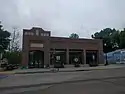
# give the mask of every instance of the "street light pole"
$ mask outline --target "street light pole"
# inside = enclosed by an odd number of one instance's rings
[[[51,52],[52,56],[51,57],[52,63],[54,66],[55,56],[55,52],[53,48],[52,50],[52,54]]]
[[[106,61],[105,65],[108,65],[107,57],[107,53],[106,51],[105,56]],[[106,46],[106,42],[104,45]]]
[[[2,51],[3,47],[4,46],[0,45],[1,50],[0,48],[1,51],[0,52],[0,61],[2,58]]]
[[[107,56],[107,52],[106,54],[106,64],[104,65],[108,65]]]

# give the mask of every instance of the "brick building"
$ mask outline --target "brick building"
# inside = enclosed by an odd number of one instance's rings
[[[39,28],[33,27],[32,29],[28,30],[29,29],[24,29],[23,32],[23,47],[22,64],[25,66],[34,67],[42,67],[47,64],[52,65],[54,64],[53,60],[53,56],[55,56],[57,61],[59,61],[64,64],[74,64],[75,60],[76,61],[81,64],[88,64],[91,62],[95,62],[98,64],[104,63],[103,48],[102,40],[96,39],[84,39],[78,38],[80,39],[75,39],[60,37],[52,37],[50,31],[45,31],[41,28]]]

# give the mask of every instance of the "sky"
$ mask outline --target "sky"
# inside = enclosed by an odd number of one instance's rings
[[[91,38],[91,35],[100,30],[106,28],[113,28],[120,29],[125,27],[125,11],[124,13],[125,8],[124,3],[125,5],[125,0],[0,0],[0,19],[2,23],[4,26],[4,28],[11,32],[12,32],[12,28],[17,27],[20,32],[22,35],[22,31],[25,27],[25,29],[30,29],[33,27],[40,27],[51,32],[53,36],[62,36],[67,37],[72,33],[77,33],[80,37],[85,38]]]

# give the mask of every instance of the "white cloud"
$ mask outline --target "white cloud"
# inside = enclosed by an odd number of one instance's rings
[[[125,18],[124,20],[125,12],[124,14],[125,7],[124,5],[125,1],[123,0],[0,0],[0,17],[4,25],[7,29],[11,30],[12,27],[15,26],[19,27],[21,29],[26,28],[30,28],[33,26],[39,26],[46,30],[50,30],[52,31],[52,35],[59,36],[68,36],[70,33],[75,32],[79,34],[81,38],[82,37],[86,37],[90,38],[92,33],[93,33],[107,27],[116,28],[123,28],[125,24]]]

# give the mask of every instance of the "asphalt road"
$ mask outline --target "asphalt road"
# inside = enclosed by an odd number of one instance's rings
[[[5,79],[2,79],[0,83],[4,82],[4,80],[7,81],[10,79],[10,81],[12,81],[16,82],[16,79],[18,79],[17,83],[18,82],[24,82],[21,80],[26,80],[27,78],[27,81],[30,80],[35,83],[36,80],[37,82],[44,81],[50,81],[55,80],[64,81],[68,81],[68,82],[57,84],[46,85],[42,85],[38,87],[21,88],[8,90],[1,91],[1,93],[0,94],[125,94],[125,69],[123,68],[119,69],[115,69],[103,70],[90,71],[82,72],[75,72],[69,73],[71,72],[66,73],[62,73],[48,74],[39,74],[21,75],[16,75],[9,78],[9,77]],[[39,80],[42,79],[44,80]],[[26,81],[25,83],[27,83]]]
[[[102,80],[97,81],[93,81],[81,82],[83,81],[76,83],[78,82],[74,83],[68,83],[56,85],[50,86],[49,88],[38,90],[26,92],[20,93],[17,94],[125,94],[125,78],[120,78],[118,79]]]

